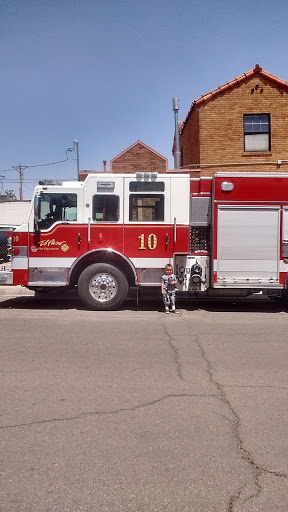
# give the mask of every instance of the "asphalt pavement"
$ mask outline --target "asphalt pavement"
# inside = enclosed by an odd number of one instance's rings
[[[288,372],[287,313],[272,301],[262,297],[238,301],[179,301],[180,315],[164,315],[161,296],[153,300],[127,301],[120,310],[108,312],[86,311],[76,295],[45,294],[40,299],[19,286],[19,295],[0,295],[0,408],[1,477],[0,512],[255,512],[288,511],[288,423],[287,408]]]

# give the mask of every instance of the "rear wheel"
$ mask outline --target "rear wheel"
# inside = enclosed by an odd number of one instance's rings
[[[126,278],[118,268],[108,264],[97,263],[89,266],[81,273],[78,283],[78,293],[83,303],[91,309],[96,310],[109,310],[118,308],[123,303],[127,296],[128,290],[128,283]]]

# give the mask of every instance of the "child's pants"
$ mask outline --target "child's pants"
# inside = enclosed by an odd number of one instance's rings
[[[167,306],[175,306],[175,290],[171,290],[173,291],[167,291],[164,295],[163,293],[163,297],[164,305]]]

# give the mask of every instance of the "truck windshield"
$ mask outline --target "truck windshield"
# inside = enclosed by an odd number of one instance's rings
[[[77,194],[69,193],[61,194],[63,193],[42,193],[40,196],[38,206],[38,227],[41,229],[47,229],[51,226],[56,222],[61,221],[77,221]]]

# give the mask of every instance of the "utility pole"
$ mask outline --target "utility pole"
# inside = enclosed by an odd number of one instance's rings
[[[27,168],[29,166],[23,166],[20,164],[17,166],[12,166],[12,168],[19,172],[19,197],[20,201],[23,201],[23,170]]]
[[[3,192],[3,181],[5,177],[4,175],[0,175],[0,180],[1,188],[0,193],[2,196]]]
[[[76,147],[76,154],[77,166],[77,170],[78,182],[79,180],[80,173],[79,162],[79,144],[77,140],[74,140],[74,147]]]

